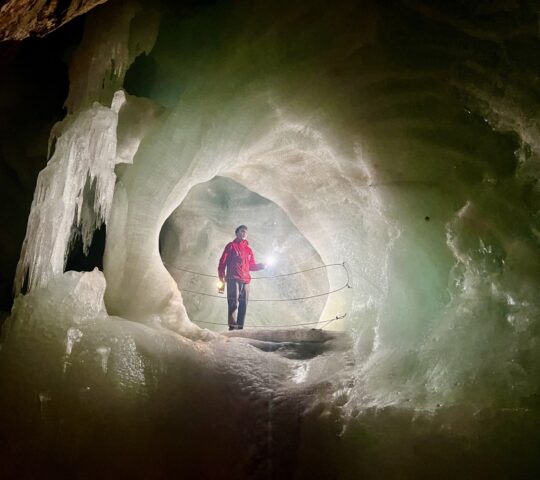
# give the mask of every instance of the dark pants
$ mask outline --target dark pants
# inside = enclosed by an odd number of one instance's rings
[[[249,294],[249,284],[247,284],[237,280],[227,280],[228,319],[229,330],[239,329],[243,329]]]

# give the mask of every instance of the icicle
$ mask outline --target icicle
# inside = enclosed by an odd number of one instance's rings
[[[85,251],[89,248],[94,230],[107,221],[112,201],[116,176],[114,172],[116,161],[116,132],[118,120],[118,110],[125,101],[124,91],[117,91],[113,100],[113,108],[108,108],[96,103],[90,108],[66,119],[62,125],[62,133],[58,135],[55,151],[47,166],[39,175],[34,199],[32,205],[25,239],[16,274],[15,285],[16,294],[20,292],[27,274],[29,289],[45,285],[52,276],[63,273],[73,225],[81,229]]]

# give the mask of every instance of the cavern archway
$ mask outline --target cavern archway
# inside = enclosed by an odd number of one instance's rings
[[[297,127],[303,124],[285,120],[263,99],[262,107],[270,110],[262,116],[250,102],[248,112],[255,112],[256,118],[247,118],[243,99],[237,109],[237,118],[232,114],[235,110],[225,109],[227,117],[220,120],[222,113],[211,111],[202,114],[212,116],[212,122],[222,122],[223,127],[205,134],[205,148],[196,152],[191,163],[185,164],[176,142],[187,133],[181,117],[170,116],[148,143],[142,144],[133,165],[120,180],[108,234],[113,249],[106,257],[105,271],[108,277],[107,305],[112,312],[133,317],[158,314],[173,328],[180,328],[185,318],[177,289],[159,259],[157,238],[162,225],[171,212],[183,201],[191,188],[215,175],[225,175],[280,206],[300,232],[320,253],[323,264],[348,263],[353,289],[349,294],[330,297],[321,318],[331,318],[350,311],[353,296],[358,311],[363,310],[361,318],[353,313],[347,320],[354,328],[372,331],[385,280],[386,247],[391,240],[391,227],[383,217],[375,188],[369,188],[366,171],[370,165],[361,161],[346,174],[353,174],[367,183],[357,188],[341,169],[351,159],[342,152],[333,151],[332,144],[316,131]],[[116,276],[120,271],[117,261],[122,259],[114,245],[120,245],[127,253],[133,245],[135,262],[144,262],[144,273],[142,284],[140,275],[126,275],[127,287],[120,279],[116,290]],[[135,230],[126,227],[124,222],[133,222],[141,227],[145,235],[136,234],[137,240],[132,242],[124,237],[115,240],[116,212],[123,212],[126,200],[130,206],[127,216],[117,220],[122,230],[131,235]],[[329,290],[333,291],[344,284],[343,271],[329,270]],[[159,161],[137,161],[138,155],[146,155]],[[124,259],[126,268],[141,269],[130,260]],[[360,245],[364,245],[361,258],[355,254]],[[141,294],[132,295],[133,289],[140,289]],[[121,192],[125,183],[127,197]],[[222,147],[226,137],[228,150]]]
[[[336,268],[341,266],[320,268],[323,264],[320,256],[292,223],[286,214],[272,202],[225,177],[215,177],[208,182],[194,186],[164,224],[160,234],[160,253],[164,264],[177,283],[190,320],[201,327],[216,331],[226,331],[225,301],[227,297],[216,295],[217,265],[225,244],[232,240],[235,222],[249,225],[249,243],[255,254],[256,262],[265,262],[270,264],[265,271],[254,274],[249,311],[250,327],[280,328],[295,325],[317,326],[328,297],[329,287],[327,269]],[[346,283],[346,271],[341,281]],[[309,270],[299,275],[294,272]],[[307,297],[302,300],[286,300]]]

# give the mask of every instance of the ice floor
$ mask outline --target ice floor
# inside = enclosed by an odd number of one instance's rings
[[[338,479],[369,478],[533,478],[539,466],[538,455],[540,418],[531,407],[501,408],[456,403],[421,409],[413,397],[387,406],[375,404],[362,377],[349,335],[318,330],[246,330],[220,334],[209,333],[205,339],[190,340],[156,324],[146,325],[108,316],[98,300],[104,289],[103,276],[97,271],[85,274],[71,272],[49,286],[20,299],[4,331],[0,360],[2,443],[0,464],[7,478],[126,478],[168,478],[188,475],[192,478],[334,478]]]

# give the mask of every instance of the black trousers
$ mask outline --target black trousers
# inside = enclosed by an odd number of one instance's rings
[[[247,284],[237,280],[227,280],[228,318],[229,330],[239,329],[243,329],[249,294],[249,284]]]

